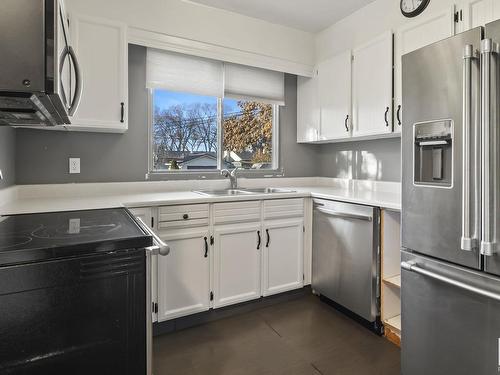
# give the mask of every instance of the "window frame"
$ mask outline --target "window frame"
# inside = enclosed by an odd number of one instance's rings
[[[223,144],[223,130],[222,126],[223,116],[223,98],[217,98],[217,168],[209,170],[205,169],[189,170],[155,170],[153,159],[153,128],[154,106],[154,89],[146,89],[148,93],[148,163],[147,167],[148,172],[146,176],[147,179],[156,176],[185,176],[194,177],[219,176],[222,169],[224,145]],[[272,104],[273,115],[272,156],[272,167],[268,169],[239,169],[239,175],[244,176],[248,174],[250,176],[260,175],[271,176],[281,176],[284,174],[283,170],[280,166],[279,147],[279,127],[280,129],[279,113],[280,105]]]

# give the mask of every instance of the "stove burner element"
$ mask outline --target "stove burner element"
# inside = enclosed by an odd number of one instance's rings
[[[56,227],[47,227],[43,225],[31,233],[32,236],[36,238],[49,239],[54,239],[83,238],[93,236],[100,236],[111,233],[121,228],[121,224],[110,224],[88,225],[76,226],[70,221],[69,225],[63,225]]]
[[[0,250],[5,250],[21,246],[30,243],[32,240],[32,238],[28,236],[18,235],[13,235],[11,236],[2,236],[0,239]]]

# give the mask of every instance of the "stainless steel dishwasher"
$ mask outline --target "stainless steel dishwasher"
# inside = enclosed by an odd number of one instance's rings
[[[313,232],[312,287],[314,292],[337,308],[378,333],[382,333],[382,326],[380,322],[380,227],[379,223],[380,213],[378,208],[319,199],[314,199]]]

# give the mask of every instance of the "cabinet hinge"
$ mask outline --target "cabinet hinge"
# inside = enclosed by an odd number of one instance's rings
[[[210,292],[210,301],[213,301],[214,300],[214,296],[213,292]]]
[[[210,236],[210,245],[214,245],[214,237],[212,236]]]
[[[151,217],[151,228],[154,228],[154,217]]]
[[[455,23],[457,23],[463,20],[463,11],[461,10],[456,12],[455,11],[454,18]]]
[[[152,305],[152,312],[154,313],[158,313],[158,303],[153,302]]]
[[[306,228],[305,230],[305,226],[303,226],[303,231],[305,234]]]
[[[303,274],[303,281],[305,281],[305,274]]]

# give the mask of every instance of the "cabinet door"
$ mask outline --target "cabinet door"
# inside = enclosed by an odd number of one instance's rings
[[[393,37],[391,32],[387,32],[353,51],[353,70],[352,85],[353,95],[352,99],[353,103],[352,109],[353,121],[353,136],[361,136],[374,135],[392,132],[392,88],[393,70],[392,66],[393,54]]]
[[[67,128],[71,130],[114,132],[123,132],[127,130],[128,92],[128,55],[126,35],[126,26],[120,23],[73,14],[71,18],[72,32],[72,42],[81,67],[83,79],[83,91],[81,103],[75,115],[71,119],[72,124]]]
[[[454,7],[447,7],[441,11],[422,18],[416,18],[397,30],[394,37],[395,49],[394,76],[395,81],[394,120],[394,131],[401,132],[403,114],[402,101],[402,66],[401,59],[403,55],[433,43],[451,36],[454,34]]]
[[[494,10],[494,3],[498,3],[498,0],[465,0],[459,5],[461,6],[462,16],[463,19],[460,25],[460,31],[465,31],[479,26],[483,26],[487,23],[491,22],[495,19]]]
[[[351,108],[351,67],[352,55],[350,50],[323,62],[318,66],[320,109],[320,140],[327,140],[343,138],[350,136],[350,128],[349,123]]]
[[[317,141],[319,137],[320,115],[318,89],[318,70],[315,68],[314,76],[310,78],[306,77],[298,77],[297,86],[297,143],[304,143]]]
[[[304,271],[303,266],[303,227],[304,223],[303,218],[295,218],[297,219],[277,220],[265,222],[264,227],[263,270],[263,295],[266,296],[299,288],[303,286]]]
[[[129,208],[129,210],[135,217],[139,217],[148,227],[155,231],[154,224],[155,220],[153,220],[155,214],[155,210],[150,207],[141,207],[139,208]],[[157,285],[157,277],[158,259],[158,255],[152,255],[151,260],[151,295],[153,304],[158,302]],[[157,313],[153,310],[152,317],[152,321],[155,322],[158,320]]]
[[[193,230],[183,230],[160,233],[160,237],[170,246],[170,255],[158,257],[158,321],[163,321],[183,316],[208,310],[210,306],[210,253],[208,228]]]
[[[260,298],[261,292],[261,253],[263,245],[263,241],[260,222],[232,225],[216,226],[214,230],[214,306],[215,308]]]

